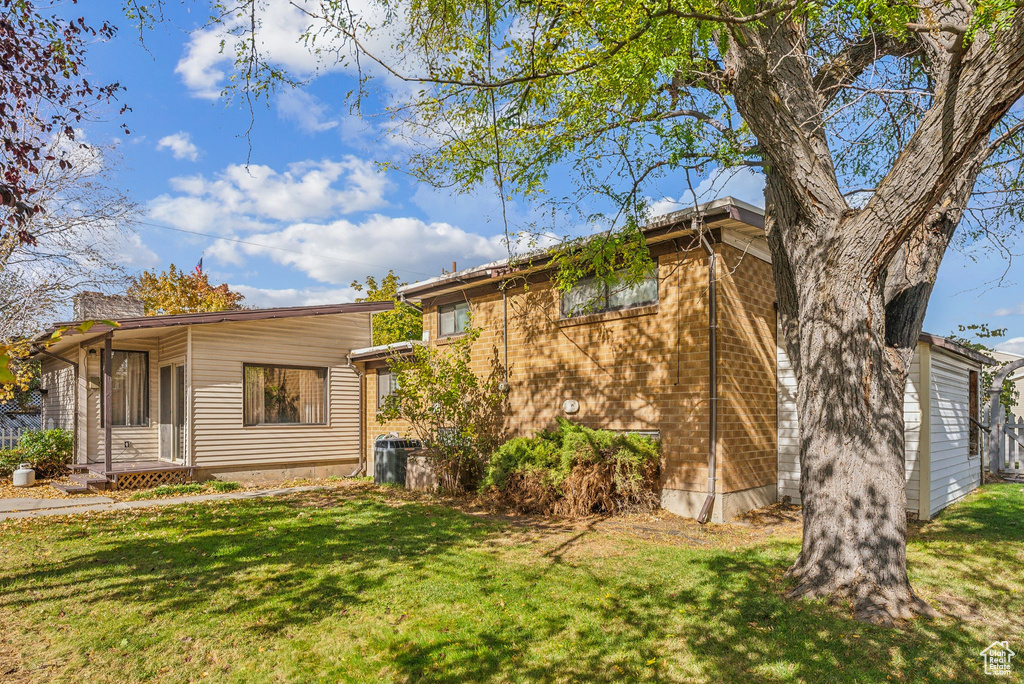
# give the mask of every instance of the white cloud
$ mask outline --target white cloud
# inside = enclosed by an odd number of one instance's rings
[[[329,289],[307,288],[300,289],[294,288],[270,289],[238,284],[232,284],[230,288],[244,295],[246,305],[264,308],[273,307],[315,305],[351,302],[360,294],[350,287]]]
[[[440,274],[442,268],[449,268],[452,261],[460,261],[463,268],[505,257],[507,253],[502,236],[482,236],[445,223],[428,223],[412,217],[389,217],[377,214],[357,223],[340,219],[326,224],[297,223],[280,230],[245,237],[248,244],[217,240],[205,253],[211,257],[233,264],[241,264],[246,256],[265,256],[280,264],[295,268],[313,280],[334,285],[346,285],[371,273],[381,273],[392,267],[403,279],[412,281]]]
[[[678,198],[664,197],[649,203],[650,216],[658,216],[694,206],[694,193],[698,204],[729,196],[761,207],[765,205],[764,196],[765,179],[763,174],[747,167],[732,169],[716,170],[694,188],[693,195],[687,190]]]
[[[135,233],[128,233],[113,247],[119,264],[128,268],[143,269],[154,267],[159,263],[159,256],[144,243],[139,235]]]
[[[997,309],[993,312],[994,316],[1024,315],[1024,301],[1011,307],[1005,307]]]
[[[170,149],[175,159],[187,159],[195,162],[198,158],[200,150],[191,140],[189,132],[179,131],[179,132],[166,136],[160,139],[157,144],[157,150]]]
[[[997,351],[1001,351],[1015,354],[1024,355],[1024,337],[1014,337],[999,343],[994,347]]]
[[[292,2],[257,3],[257,46],[262,60],[283,68],[293,76],[305,78],[321,73],[354,70],[350,60],[322,59],[320,53],[329,54],[334,46],[330,41],[331,29],[320,33],[326,24],[313,17],[324,10],[325,3],[314,0],[292,0]],[[227,81],[228,72],[232,69],[241,35],[245,33],[247,17],[227,17],[224,23],[193,31],[175,70],[194,97],[218,99]],[[345,8],[355,16],[357,27],[371,26],[375,29],[369,32],[357,28],[362,46],[373,53],[390,59],[393,65],[401,67],[404,61],[392,51],[405,24],[399,16],[387,16],[391,9],[385,4],[367,0],[352,0]],[[390,88],[411,87],[390,76],[370,60],[362,60],[364,72],[384,76]],[[308,35],[318,35],[316,50],[310,49],[302,37]]]
[[[370,163],[348,155],[341,160],[304,161],[290,164],[283,173],[263,165],[230,165],[210,179],[202,175],[175,177],[169,182],[178,195],[164,194],[150,202],[150,216],[174,226],[195,231],[225,233],[264,231],[275,221],[303,221],[374,209],[386,206],[385,194],[389,181]]]
[[[301,131],[312,134],[323,132],[339,126],[339,121],[330,117],[327,106],[317,97],[305,91],[297,89],[293,89],[282,92],[277,99],[277,113],[280,118],[293,122]]]

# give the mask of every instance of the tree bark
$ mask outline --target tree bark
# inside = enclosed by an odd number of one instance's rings
[[[792,595],[851,600],[858,617],[883,624],[933,611],[912,592],[906,568],[906,506],[903,399],[908,372],[940,261],[966,206],[996,123],[1024,92],[1018,69],[1024,64],[1024,20],[1019,12],[1010,28],[997,35],[994,46],[981,38],[965,50],[959,41],[950,47],[931,36],[918,38],[936,83],[936,103],[925,115],[891,170],[862,209],[850,208],[840,190],[823,122],[831,91],[818,90],[823,82],[838,85],[855,77],[869,60],[857,60],[814,76],[802,55],[803,37],[798,25],[785,17],[767,18],[761,26],[737,29],[724,60],[738,109],[756,136],[765,155],[767,232],[773,259],[782,335],[796,372],[804,533],[801,554],[788,573],[794,582]],[[916,50],[914,43],[889,42],[878,47],[899,55]],[[864,52],[859,42],[850,47],[851,56]]]

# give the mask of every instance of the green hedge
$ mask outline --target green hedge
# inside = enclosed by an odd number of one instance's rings
[[[581,515],[590,512],[614,512],[632,507],[649,507],[656,502],[657,477],[660,463],[660,447],[657,441],[641,435],[588,428],[560,418],[556,430],[538,433],[535,437],[517,437],[506,442],[491,456],[481,486],[481,493],[496,493],[513,507],[540,512],[564,512]],[[593,497],[583,490],[594,490]]]
[[[0,476],[9,478],[21,463],[29,463],[36,472],[36,476],[41,479],[55,478],[66,474],[69,465],[72,461],[74,441],[72,432],[61,429],[53,429],[28,432],[24,434],[15,448],[0,451]]]

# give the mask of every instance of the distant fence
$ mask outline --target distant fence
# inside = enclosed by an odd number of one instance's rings
[[[1024,437],[1024,419],[1010,413],[1005,424],[1004,431],[1017,437],[1017,441],[1008,434],[1004,436],[1003,463],[1000,464],[1000,470],[1004,472],[1024,474]]]
[[[17,445],[24,433],[31,431],[32,430],[21,428],[0,428],[0,449],[10,449]]]

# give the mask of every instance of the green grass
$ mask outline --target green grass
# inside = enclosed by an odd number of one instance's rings
[[[952,617],[918,621],[899,631],[853,622],[846,607],[783,599],[785,570],[799,548],[798,538],[748,528],[683,525],[673,532],[652,534],[613,523],[574,528],[524,525],[467,514],[390,490],[355,484],[337,491],[130,511],[66,519],[38,519],[0,525],[0,678],[16,681],[288,681],[617,681],[776,682],[983,681],[978,652],[995,639],[1009,639],[1015,651],[1024,652],[1024,489],[1018,485],[991,485],[930,523],[913,527],[909,549],[911,576],[921,595]]]
[[[211,480],[207,482],[170,485],[162,485],[130,495],[129,500],[143,500],[174,496],[178,496],[194,494],[217,493],[229,492],[239,489],[239,482]]]

